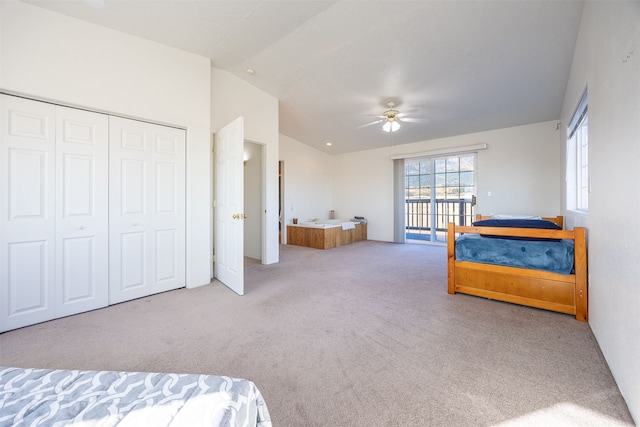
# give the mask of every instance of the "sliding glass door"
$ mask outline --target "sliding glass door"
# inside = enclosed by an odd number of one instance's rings
[[[417,241],[439,243],[446,242],[447,223],[453,222],[459,225],[470,225],[473,220],[475,200],[476,164],[476,154],[466,154],[465,155],[405,160],[405,233],[407,241]]]

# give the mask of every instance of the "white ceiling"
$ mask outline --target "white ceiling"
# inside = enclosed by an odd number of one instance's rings
[[[106,0],[105,8],[92,8],[81,0],[22,0],[28,3],[210,58],[213,66],[230,72],[279,99],[281,133],[328,153],[343,153],[558,119],[567,82],[584,1],[562,0],[472,0],[466,1],[428,0],[328,1],[230,0]],[[409,117],[424,119],[421,123],[404,123],[399,131],[391,134],[382,131],[381,124],[362,127],[384,112],[388,99],[397,100],[399,112],[412,111]],[[248,67],[255,70],[253,77],[246,72]]]

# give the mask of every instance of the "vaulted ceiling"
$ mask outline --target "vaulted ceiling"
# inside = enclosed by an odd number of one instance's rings
[[[210,58],[212,66],[229,72],[279,99],[280,133],[329,153],[343,153],[552,120],[559,118],[584,1],[564,0],[458,0],[380,0],[376,1],[230,0],[105,0],[105,7],[95,8],[86,4],[97,0],[22,0],[30,4]],[[401,129],[392,133],[382,132],[382,122],[367,126],[386,110],[388,100],[397,101],[396,109],[416,121],[401,123]]]

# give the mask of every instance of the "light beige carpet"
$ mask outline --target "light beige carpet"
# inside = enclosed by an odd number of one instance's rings
[[[446,251],[444,247],[366,241],[325,251],[293,246],[281,246],[280,263],[267,266],[249,260],[245,269],[247,294],[241,298],[218,282],[195,289],[173,291],[1,334],[0,339],[0,365],[49,368],[197,373],[236,376],[254,381],[264,396],[275,426],[515,426],[525,425],[626,426],[634,424],[589,327],[570,316],[462,295],[446,294]]]

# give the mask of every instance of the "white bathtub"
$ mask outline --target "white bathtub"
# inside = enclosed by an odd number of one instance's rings
[[[350,221],[343,219],[328,219],[324,220],[300,222],[297,224],[300,226],[308,227],[325,228],[340,227],[342,223]]]

